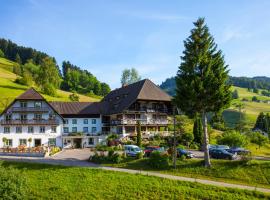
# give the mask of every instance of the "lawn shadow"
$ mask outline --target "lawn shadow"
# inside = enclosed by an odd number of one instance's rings
[[[10,167],[18,169],[35,170],[51,169],[55,170],[60,169],[70,168],[70,166],[66,166],[58,164],[50,164],[34,162],[26,162],[28,161],[21,162],[20,160],[20,162],[13,160],[15,161],[9,161],[4,160],[0,161],[0,166],[6,167]]]

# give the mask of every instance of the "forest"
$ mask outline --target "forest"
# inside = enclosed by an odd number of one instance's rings
[[[104,96],[109,93],[111,89],[107,83],[100,82],[93,74],[86,70],[83,70],[82,68],[72,64],[68,61],[63,61],[61,68],[61,70],[54,57],[50,56],[45,53],[29,47],[20,46],[13,42],[9,40],[4,39],[0,39],[0,56],[15,62],[18,64],[14,67],[13,72],[18,75],[16,82],[20,84],[31,86],[34,85],[40,87],[41,91],[47,94],[52,96],[56,95],[56,89],[60,89],[86,95],[95,95]]]
[[[253,78],[247,77],[237,77],[229,76],[229,79],[228,84],[235,86],[249,89],[254,91],[258,89],[268,90],[269,91],[270,89],[270,78],[268,77],[261,76],[251,77]],[[175,92],[176,85],[174,76],[170,78],[168,78],[159,86],[169,94],[173,96],[174,96]],[[262,95],[269,96],[270,96],[269,92],[266,91],[262,91]]]

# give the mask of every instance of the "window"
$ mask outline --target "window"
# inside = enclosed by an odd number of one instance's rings
[[[51,133],[56,133],[56,126],[51,126]]]
[[[4,133],[10,133],[10,127],[4,127]]]
[[[88,119],[84,119],[84,124],[88,124]]]
[[[48,141],[48,146],[56,146],[56,138],[49,138]]]
[[[34,131],[34,127],[33,126],[29,126],[28,129],[28,133],[33,133]]]
[[[34,105],[34,107],[39,108],[43,107],[42,106],[42,103],[40,102],[35,102]]]
[[[88,133],[88,127],[83,127],[83,131],[84,133]]]
[[[21,120],[27,120],[27,114],[21,114],[20,117]]]
[[[68,119],[65,119],[64,122],[64,124],[68,124],[69,123]]]
[[[72,127],[72,132],[75,133],[77,132],[77,127]]]
[[[96,127],[92,127],[92,133],[96,133],[97,130]]]
[[[55,119],[56,118],[56,114],[54,113],[50,113],[49,115],[49,119]]]
[[[41,120],[42,118],[42,114],[35,114],[35,117],[33,117],[37,120]]]
[[[16,126],[16,133],[22,133],[22,127],[18,126],[17,128]]]
[[[45,133],[45,126],[40,126],[40,131],[38,132],[42,133]]]
[[[77,124],[77,119],[72,119],[72,124]]]
[[[64,133],[69,133],[69,128],[68,127],[64,127]]]
[[[27,107],[27,102],[22,101],[21,103],[20,101],[20,107],[25,108]]]
[[[7,146],[12,147],[13,143],[12,145],[12,139],[7,139],[5,142],[5,146]]]
[[[12,119],[12,115],[10,114],[6,114],[5,119],[7,120],[11,120]]]
[[[88,145],[94,145],[94,138],[88,138]]]
[[[27,146],[27,140],[25,139],[19,139],[19,145]]]
[[[96,119],[92,119],[92,124],[96,124]]]

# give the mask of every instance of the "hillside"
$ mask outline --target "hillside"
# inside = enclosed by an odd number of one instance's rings
[[[25,91],[28,87],[15,83],[14,82],[17,76],[16,74],[12,73],[13,67],[16,63],[13,62],[9,60],[2,58],[0,58],[0,107],[0,111],[2,111],[6,104],[10,102],[16,97]],[[57,90],[57,96],[55,97],[50,96],[46,95],[43,95],[46,100],[51,101],[70,101],[69,96],[72,93],[60,90]],[[98,101],[102,98],[101,97],[92,95],[94,96],[91,97],[82,95],[79,95],[80,99],[80,101]]]
[[[252,92],[247,90],[247,88],[232,86],[232,91],[237,90],[239,95],[239,99],[235,100],[234,99],[230,108],[224,111],[223,115],[225,119],[226,124],[231,127],[234,127],[239,121],[240,117],[238,108],[236,108],[235,104],[240,102],[241,101],[244,105],[243,109],[242,111],[246,114],[247,122],[249,127],[253,127],[257,117],[260,112],[270,112],[270,104],[262,102],[253,102],[252,99],[253,96],[256,96],[258,100],[262,101],[269,100],[270,102],[270,97],[261,95],[261,92],[266,90],[259,89],[257,93]],[[175,86],[176,88],[174,77],[165,80],[160,86],[160,87],[171,95],[175,95]],[[261,85],[268,83],[269,79],[270,78],[264,77],[255,77],[251,78],[244,78],[249,81],[253,80],[257,80],[257,84],[260,80]],[[243,78],[236,79],[235,77],[230,77],[230,80],[239,81],[239,84],[242,83],[240,80],[244,79]],[[242,101],[243,98],[247,99],[249,101]]]

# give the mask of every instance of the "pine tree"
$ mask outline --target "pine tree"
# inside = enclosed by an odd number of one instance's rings
[[[264,127],[264,120],[265,116],[263,112],[261,112],[258,116],[255,124],[254,129],[259,129],[263,131]]]
[[[186,115],[193,116],[198,112],[202,117],[203,129],[204,135],[203,139],[204,145],[204,149],[205,167],[211,167],[208,145],[209,143],[207,127],[207,119],[206,114],[209,112],[217,112],[229,106],[230,105],[231,97],[230,85],[226,84],[228,80],[228,71],[221,51],[217,50],[217,46],[214,41],[214,38],[210,35],[208,27],[206,26],[203,18],[199,18],[194,24],[195,28],[191,30],[191,34],[184,42],[185,49],[181,58],[182,62],[177,73],[176,82],[176,95],[175,100],[177,105]]]
[[[194,122],[193,128],[194,142],[198,143],[198,144],[202,145],[203,131],[201,118],[197,116],[196,115]]]
[[[16,63],[18,63],[20,66],[22,64],[21,59],[19,54],[17,52],[15,59]]]

